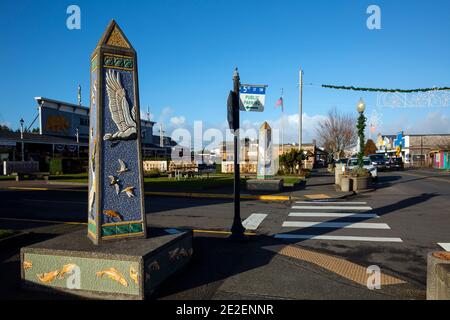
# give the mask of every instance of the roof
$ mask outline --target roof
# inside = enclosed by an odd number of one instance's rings
[[[81,106],[79,105],[66,102],[58,100],[46,98],[44,97],[36,97],[34,98],[40,106],[43,101],[44,101],[60,105],[68,106],[76,109],[76,108],[85,110],[89,111],[89,108],[85,106]]]
[[[402,137],[408,136],[413,137],[430,136],[450,136],[450,133],[434,134],[426,134],[428,133],[420,134],[407,134],[403,133]],[[390,137],[388,136],[396,137],[398,136],[398,132],[397,134],[380,134],[381,136]]]
[[[24,143],[47,144],[59,144],[72,145],[76,145],[77,143],[75,138],[69,138],[61,137],[46,135],[41,135],[37,133],[23,133],[24,138],[22,141],[20,132],[14,132],[2,131],[0,134],[0,144],[7,144],[9,145],[13,143],[19,143],[23,141]],[[80,145],[84,146],[88,145],[87,141],[80,141]]]
[[[74,110],[79,109],[89,112],[90,108],[85,106],[75,104],[62,101],[43,97],[35,97],[36,102],[41,106],[42,102],[47,102],[55,104],[59,106],[67,106],[73,108]],[[141,118],[141,123],[142,123],[146,126],[148,126],[148,124],[153,125],[157,122],[155,122],[150,120],[144,119]]]

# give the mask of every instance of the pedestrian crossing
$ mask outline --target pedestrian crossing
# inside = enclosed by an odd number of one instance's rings
[[[242,224],[246,230],[257,230],[259,226],[262,222],[267,216],[267,214],[259,213],[253,213],[246,219],[242,222]]]
[[[379,242],[403,242],[401,238],[390,236],[392,232],[390,227],[387,223],[377,222],[373,222],[380,218],[366,202],[360,201],[296,201],[292,206],[285,221],[282,222],[282,232],[274,235],[275,238],[282,239],[303,239],[337,241],[356,241]]]

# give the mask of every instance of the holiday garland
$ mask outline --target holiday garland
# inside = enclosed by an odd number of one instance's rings
[[[409,89],[395,89],[373,88],[368,88],[349,86],[324,85],[320,85],[324,88],[332,89],[349,90],[358,91],[379,92],[388,92],[392,93],[396,92],[403,93],[426,92],[433,91],[446,91],[450,90],[450,87],[439,87],[431,88]]]

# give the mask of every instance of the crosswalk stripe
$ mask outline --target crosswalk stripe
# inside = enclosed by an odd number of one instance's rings
[[[445,251],[449,251],[450,253],[450,243],[437,243],[438,245],[442,247]]]
[[[403,242],[402,238],[388,237],[371,237],[349,236],[342,236],[320,235],[298,234],[276,234],[272,237],[280,239],[300,239],[321,240],[325,240],[348,241],[359,241],[380,242]]]
[[[334,201],[295,201],[295,203],[300,204],[346,204],[354,204],[363,205],[368,203],[366,202],[347,202],[341,201],[343,202],[336,201],[332,202]]]
[[[371,210],[373,209],[369,206],[292,206],[293,209],[299,209],[318,210],[349,210],[364,211]]]
[[[246,230],[256,230],[261,223],[267,216],[267,214],[256,213],[252,213],[245,221],[244,219],[243,223],[242,223]]]
[[[380,217],[376,214],[370,213],[344,213],[324,212],[290,212],[288,216],[295,217],[343,217],[358,218],[378,218]]]
[[[390,229],[389,225],[382,223],[359,223],[337,222],[315,222],[293,221],[286,221],[282,223],[282,227],[303,227],[326,228],[347,228],[370,229]]]

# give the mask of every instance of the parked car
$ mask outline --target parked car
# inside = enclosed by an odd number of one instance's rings
[[[348,159],[349,158],[343,158],[335,160],[335,164],[345,164],[346,166]]]
[[[387,160],[383,154],[372,154],[368,156],[373,165],[377,168],[378,171],[386,170],[386,166]]]
[[[363,160],[363,168],[367,169],[370,173],[372,177],[372,179],[377,180],[378,178],[377,171],[377,167],[373,165],[369,157],[364,157]],[[347,164],[347,169],[350,171],[357,167],[358,165],[358,158],[349,158]]]
[[[387,167],[392,170],[402,170],[404,169],[404,165],[403,160],[401,157],[392,157],[394,158],[390,158],[387,164]]]

